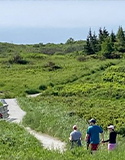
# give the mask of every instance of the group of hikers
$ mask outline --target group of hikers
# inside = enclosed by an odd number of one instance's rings
[[[98,149],[100,142],[100,134],[101,136],[101,142],[104,143],[108,142],[108,150],[110,151],[115,149],[116,147],[116,140],[117,134],[114,129],[114,127],[115,126],[111,125],[107,127],[109,131],[109,139],[105,140],[104,139],[104,135],[103,130],[100,126],[96,125],[96,121],[95,119],[91,119],[90,121],[89,119],[89,126],[87,130],[86,137],[85,135],[85,140],[87,144],[87,149],[91,148],[90,149],[92,154],[96,152]],[[82,142],[82,136],[81,132],[77,130],[77,126],[75,125],[73,126],[73,130],[70,134],[69,141],[70,139],[71,144],[71,148],[73,148],[75,144],[78,146],[82,146],[81,140]]]

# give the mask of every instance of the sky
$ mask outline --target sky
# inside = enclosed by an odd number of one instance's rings
[[[83,40],[87,37],[89,29],[90,29],[97,34],[100,27],[105,28],[110,32],[112,31],[117,32],[119,26],[122,26],[125,30],[125,0],[0,0],[0,42],[6,42],[18,44],[25,44],[48,43],[65,43],[71,36],[75,40]]]

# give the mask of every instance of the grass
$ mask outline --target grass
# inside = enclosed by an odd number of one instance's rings
[[[8,160],[23,160],[21,159],[28,160],[52,160],[50,159],[56,160],[60,159],[61,160],[73,160],[75,159],[80,160],[84,159],[89,160],[101,160],[99,159],[106,160],[110,159],[113,160],[118,160],[116,159],[124,160],[125,153],[124,150],[125,144],[120,142],[116,151],[109,153],[107,151],[107,145],[103,146],[100,146],[100,148],[97,154],[93,155],[91,155],[89,151],[86,150],[86,147],[83,143],[83,147],[79,148],[75,148],[71,150],[68,150],[62,154],[57,152],[58,151],[51,151],[44,149],[40,143],[22,127],[18,126],[17,124],[5,122],[6,121],[0,121],[1,130],[0,131],[0,158],[3,160],[7,159]]]
[[[28,93],[37,93],[42,91],[38,88],[42,85],[48,86],[46,87],[50,88],[50,84],[56,85],[71,83],[78,80],[83,77],[88,76],[92,74],[102,66],[107,64],[111,62],[116,63],[117,63],[117,60],[104,61],[94,60],[92,61],[91,59],[86,62],[81,62],[77,61],[77,59],[73,57],[63,56],[56,56],[58,55],[51,56],[47,56],[46,54],[46,58],[35,58],[29,57],[25,59],[30,62],[29,63],[24,65],[18,64],[11,64],[3,62],[9,60],[6,58],[1,60],[1,66],[0,71],[1,75],[0,84],[1,97],[6,97],[8,98],[20,96],[24,96]],[[56,65],[62,68],[54,70],[51,67],[53,66],[46,67],[44,67],[50,63],[51,62],[52,62]],[[52,69],[51,71],[48,70]],[[26,56],[25,54],[24,57]]]
[[[120,143],[116,151],[109,153],[107,151],[107,145],[103,146],[100,146],[98,153],[95,155],[91,155],[89,151],[86,150],[86,146],[84,145],[80,148],[75,148],[71,150],[68,150],[62,154],[57,152],[58,151],[50,151],[43,148],[41,144],[22,127],[18,126],[17,124],[5,122],[6,121],[0,121],[1,130],[0,131],[0,158],[3,160],[7,159],[8,160],[23,160],[21,159],[28,160],[52,160],[50,159],[59,160],[57,159],[64,160],[73,160],[75,159],[80,160],[84,159],[89,160],[106,160],[110,159],[117,160],[117,159],[124,160],[125,153],[124,151],[124,147],[125,147],[124,143]]]
[[[69,150],[70,146],[68,138],[74,124],[77,124],[84,137],[87,129],[87,121],[91,118],[96,118],[99,125],[106,129],[108,124],[114,124],[118,133],[124,135],[125,127],[124,117],[125,115],[125,75],[124,73],[125,69],[124,65],[125,63],[125,59],[99,59],[99,57],[89,56],[85,56],[81,49],[79,52],[74,51],[74,52],[67,54],[72,48],[70,44],[66,44],[66,46],[60,43],[59,50],[57,50],[56,45],[50,44],[45,45],[41,44],[35,45],[15,45],[0,44],[1,48],[0,57],[0,98],[11,98],[18,97],[19,105],[28,113],[23,120],[24,126],[29,126],[33,129],[40,132],[46,133],[52,136],[60,138],[63,141],[67,142],[67,151],[63,154],[48,151],[42,148],[38,141],[27,133],[23,128],[16,125],[7,123],[3,121],[0,121],[1,127],[1,148],[0,146],[1,159],[20,159],[29,160],[50,159],[59,160],[57,159],[66,160],[72,160],[76,159],[79,160],[83,159],[90,160],[105,160],[109,159],[114,160],[124,160],[125,154],[124,149],[125,147],[124,142],[124,138],[118,137],[118,141],[119,145],[117,150],[108,154],[107,151],[106,146],[102,146],[99,152],[94,156],[89,153],[86,149],[85,143],[83,141],[83,147],[80,149]],[[16,63],[11,61],[15,55],[15,54],[20,55],[24,61],[29,63],[23,64]],[[26,98],[27,93],[28,94],[40,93],[39,92],[43,93],[39,97],[33,98]],[[75,47],[81,47],[83,43],[79,42],[79,44],[75,44]],[[50,55],[50,50],[52,54]],[[105,134],[106,138],[107,134]]]
[[[47,159],[50,160],[51,158],[56,159],[61,158],[61,154],[60,154],[57,152],[52,152],[47,150],[43,148],[41,144],[22,127],[21,127],[16,124],[9,123],[4,121],[0,121],[1,130],[0,131],[0,156],[1,160],[23,160],[21,159],[28,160],[43,160]],[[57,158],[54,158],[55,157]]]
[[[68,139],[69,135],[72,130],[72,126],[75,124],[77,124],[80,130],[82,131],[86,129],[87,127],[86,123],[83,118],[78,117],[77,115],[73,115],[74,112],[73,111],[72,112],[70,107],[62,102],[62,103],[57,99],[53,97],[48,97],[49,99],[48,101],[46,96],[45,100],[44,98],[37,99],[19,98],[18,99],[20,104],[23,109],[24,110],[28,113],[27,114],[23,121],[24,125],[27,125],[31,127],[32,129],[46,133],[55,137],[58,137],[64,141],[68,141]]]

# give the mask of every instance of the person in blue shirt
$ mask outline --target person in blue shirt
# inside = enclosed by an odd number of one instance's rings
[[[102,141],[104,141],[104,136],[102,128],[100,126],[96,125],[96,120],[94,119],[92,119],[89,121],[90,125],[88,128],[87,133],[85,139],[87,142],[89,137],[90,137],[90,143],[91,153],[95,153],[93,152],[97,151],[99,143],[100,143],[100,133],[102,137]]]

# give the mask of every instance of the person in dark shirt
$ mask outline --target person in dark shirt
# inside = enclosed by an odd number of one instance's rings
[[[107,127],[109,130],[109,139],[101,142],[103,143],[108,142],[108,150],[111,151],[109,150],[114,150],[116,147],[116,140],[117,134],[114,129],[114,127],[115,126],[111,125]]]

